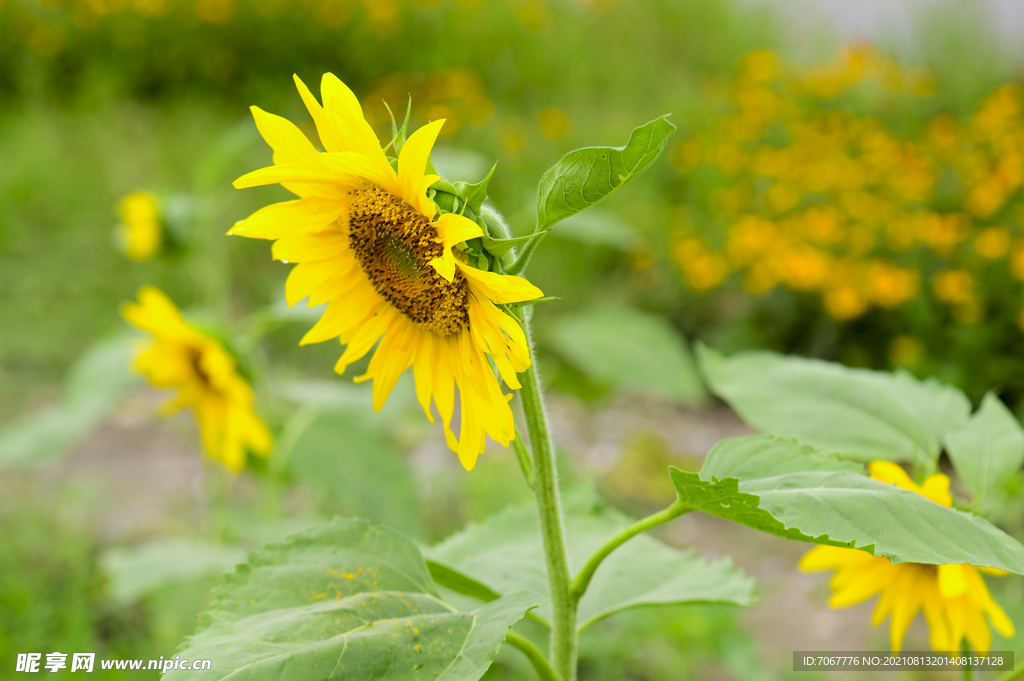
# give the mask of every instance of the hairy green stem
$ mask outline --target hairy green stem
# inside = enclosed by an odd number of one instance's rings
[[[526,313],[523,328],[534,362],[522,375],[520,395],[534,460],[533,471],[535,484],[534,488],[549,584],[552,610],[551,657],[553,667],[563,681],[576,681],[577,652],[576,603],[570,593],[571,578],[554,454],[533,348],[530,324],[530,315]]]
[[[507,633],[505,641],[522,652],[530,662],[541,681],[562,681],[541,651],[528,639],[510,630]]]
[[[635,536],[687,513],[693,509],[684,506],[681,502],[677,501],[667,508],[644,518],[625,528],[612,537],[593,554],[572,581],[570,592],[574,602],[578,603],[579,599],[584,595],[597,569],[606,557],[623,544]]]

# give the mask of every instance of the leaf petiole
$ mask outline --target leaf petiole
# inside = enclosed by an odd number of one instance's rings
[[[505,642],[518,649],[526,656],[542,681],[561,681],[561,677],[557,674],[541,651],[528,639],[510,630],[506,634]]]
[[[683,515],[694,509],[685,505],[681,500],[678,500],[665,509],[640,520],[625,528],[606,541],[588,560],[573,579],[570,589],[571,596],[577,604],[586,591],[596,571],[602,562],[615,550],[635,536]]]

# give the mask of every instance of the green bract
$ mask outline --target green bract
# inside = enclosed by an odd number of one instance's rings
[[[543,600],[534,594],[520,591],[468,612],[460,612],[442,600],[416,545],[396,531],[360,520],[338,519],[253,554],[228,580],[206,618],[206,625],[187,642],[182,657],[214,660],[215,669],[203,673],[172,671],[164,679],[244,679],[248,680],[379,679],[470,681],[480,678],[492,662],[510,626]]]

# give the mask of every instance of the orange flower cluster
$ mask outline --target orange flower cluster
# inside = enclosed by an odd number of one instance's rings
[[[985,303],[976,283],[984,270],[1002,263],[1024,282],[1024,207],[1018,199],[1024,176],[1024,92],[1014,84],[1000,87],[985,98],[965,125],[946,113],[933,118],[916,139],[899,137],[877,118],[838,107],[834,100],[855,88],[862,98],[923,97],[932,94],[935,85],[926,71],[905,68],[866,46],[843,52],[834,63],[810,69],[788,69],[773,52],[762,50],[746,55],[729,86],[730,112],[716,120],[710,129],[675,145],[672,163],[688,176],[711,169],[717,180],[707,194],[704,222],[710,227],[698,235],[688,214],[676,228],[672,255],[686,284],[695,291],[715,290],[735,271],[747,292],[759,294],[778,286],[820,295],[825,311],[838,320],[854,319],[872,308],[895,308],[926,292],[950,307],[957,321],[970,324],[981,318]]]

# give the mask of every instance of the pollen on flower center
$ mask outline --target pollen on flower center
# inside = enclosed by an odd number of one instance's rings
[[[458,270],[452,282],[447,281],[428,263],[442,255],[443,249],[435,226],[423,215],[400,199],[377,187],[367,187],[352,192],[348,219],[350,246],[375,288],[387,301],[413,321],[424,325],[440,335],[456,333],[468,326],[468,284]]]

